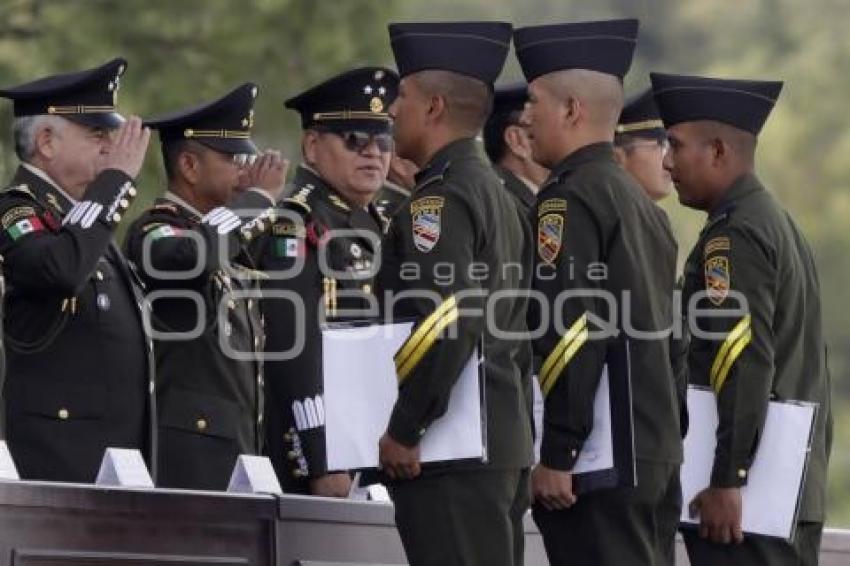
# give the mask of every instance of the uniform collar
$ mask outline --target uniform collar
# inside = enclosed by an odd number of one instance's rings
[[[532,207],[535,202],[536,196],[535,185],[530,181],[512,171],[500,166],[495,166],[494,168],[499,176],[503,181],[507,189],[525,204]]]
[[[420,188],[436,180],[441,179],[450,166],[453,161],[470,158],[476,158],[480,156],[480,153],[474,138],[461,138],[446,145],[436,152],[425,166],[415,175],[416,185],[415,192]]]
[[[729,188],[719,203],[712,208],[708,215],[708,221],[710,222],[723,216],[730,213],[736,207],[738,202],[750,195],[756,192],[763,191],[764,187],[758,179],[753,173],[746,173],[736,179]]]
[[[163,196],[163,198],[177,205],[181,208],[190,213],[193,217],[197,217],[197,219],[201,219],[204,215],[180,196],[168,189]]]
[[[26,185],[38,201],[46,205],[61,218],[78,202],[71,197],[52,180],[43,170],[28,163],[22,162],[17,170],[12,182],[16,185]]]
[[[610,142],[597,142],[582,147],[571,153],[553,168],[548,179],[541,188],[541,190],[552,184],[557,183],[562,177],[584,165],[593,162],[609,161],[615,163],[613,144]]]

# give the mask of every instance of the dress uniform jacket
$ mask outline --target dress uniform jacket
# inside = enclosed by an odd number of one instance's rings
[[[702,293],[697,307],[706,311],[725,309],[728,315],[717,318],[697,317],[694,323],[700,330],[718,333],[719,339],[692,335],[688,359],[690,383],[712,387],[717,395],[719,417],[718,442],[711,479],[712,487],[744,486],[761,435],[768,404],[770,399],[810,401],[819,405],[799,517],[801,521],[824,522],[826,474],[832,434],[829,375],[821,325],[820,291],[813,254],[796,224],[753,175],[744,175],[733,184],[722,202],[709,213],[708,221],[686,263],[683,304],[689,304],[696,293]],[[741,306],[734,292],[745,296],[748,309]]]
[[[143,331],[138,283],[113,241],[113,231],[135,190],[132,180],[119,170],[105,170],[89,185],[81,202],[75,203],[34,168],[20,166],[9,188],[0,195],[0,217],[3,225],[0,246],[8,286],[5,325],[8,371],[3,392],[7,439],[20,474],[24,479],[94,482],[106,447],[136,448],[142,450],[153,470],[153,367],[150,345]]]
[[[152,328],[163,335],[155,340],[158,391],[160,458],[160,485],[169,487],[226,490],[237,455],[260,453],[263,404],[263,373],[257,354],[263,347],[263,335],[256,281],[257,274],[232,260],[246,251],[237,238],[222,239],[215,228],[203,222],[200,214],[176,195],[168,193],[134,222],[127,236],[127,253],[152,291],[163,295],[152,302]],[[177,333],[193,333],[178,339]]]
[[[529,218],[536,199],[536,195],[523,180],[511,171],[501,166],[494,166],[494,169],[502,181],[506,189],[515,199],[519,209],[526,221]]]
[[[410,199],[410,193],[407,189],[389,181],[386,181],[374,201],[377,208],[380,213],[388,218],[393,218],[400,209]]]
[[[584,290],[605,294],[609,299],[579,295],[564,301],[562,310],[553,311],[544,336],[535,343],[536,352],[543,360],[539,377],[546,404],[540,461],[549,468],[571,470],[593,423],[593,402],[610,342],[616,339],[629,339],[633,398],[635,458],[658,463],[680,464],[682,454],[677,393],[670,361],[669,330],[673,322],[673,290],[675,278],[676,245],[666,215],[649,200],[639,186],[615,163],[611,143],[597,143],[577,150],[554,168],[548,181],[539,191],[535,216],[538,235],[535,288],[548,298],[551,310],[560,292]],[[594,339],[588,333],[600,329],[594,318],[598,317],[612,325],[616,338]],[[662,333],[657,337],[634,337],[625,332],[626,324],[637,331]],[[562,316],[560,330],[554,322]]]
[[[291,300],[269,296],[264,301],[267,335],[267,374],[266,437],[267,451],[286,492],[309,493],[309,480],[327,474],[324,434],[321,329],[323,324],[344,321],[377,319],[378,305],[373,294],[374,271],[382,237],[388,223],[372,203],[365,209],[351,206],[314,171],[302,165],[298,169],[287,197],[278,204],[283,211],[267,236],[259,239],[252,253],[258,260],[258,265],[268,276],[263,285],[264,293],[293,292],[304,302],[304,318],[301,324],[297,322],[295,306]],[[298,345],[299,338],[303,340],[301,350],[287,360],[274,360],[273,355],[290,351]],[[322,271],[320,256],[326,257],[329,270]]]
[[[398,317],[413,317],[418,323],[395,357],[400,392],[388,426],[389,435],[405,445],[415,445],[431,424],[446,411],[452,387],[479,341],[483,339],[487,440],[487,466],[498,469],[522,469],[532,464],[529,388],[523,382],[525,371],[517,365],[525,341],[518,337],[495,337],[494,329],[520,334],[526,330],[526,292],[530,283],[531,249],[514,203],[471,139],[461,139],[443,147],[417,175],[417,183],[410,201],[394,218],[387,241],[380,276],[382,289],[398,293],[409,290],[430,292],[434,296],[397,301],[393,313]],[[457,323],[457,337],[443,338],[443,331]],[[494,301],[490,320],[484,320],[489,300]],[[491,298],[498,292],[505,292],[498,300]]]

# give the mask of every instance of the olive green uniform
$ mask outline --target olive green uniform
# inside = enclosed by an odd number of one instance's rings
[[[443,147],[417,175],[417,184],[410,201],[394,218],[387,240],[379,280],[382,290],[432,292],[439,302],[421,297],[397,302],[393,315],[419,320],[411,336],[399,350],[395,360],[401,388],[388,427],[389,436],[407,446],[415,446],[431,424],[446,412],[451,390],[479,340],[483,338],[487,462],[458,462],[425,468],[421,476],[412,480],[392,482],[388,486],[396,508],[396,522],[411,565],[522,564],[523,543],[522,519],[529,501],[528,470],[532,460],[529,400],[517,360],[523,341],[494,337],[493,329],[521,333],[525,330],[526,297],[504,296],[494,303],[489,321],[485,321],[485,306],[495,292],[528,289],[531,257],[516,207],[472,139],[461,139]],[[443,330],[456,325],[456,338],[443,337]]]
[[[410,191],[399,185],[386,180],[374,201],[378,211],[388,218],[393,218],[401,208],[410,199]]]
[[[704,292],[696,304],[699,309],[718,311],[725,308],[730,316],[696,318],[695,328],[723,335],[718,339],[691,338],[688,355],[690,383],[712,387],[716,391],[719,416],[716,454],[711,476],[711,486],[722,488],[743,486],[757,450],[769,399],[811,401],[819,405],[794,543],[748,535],[742,545],[718,545],[699,538],[694,530],[684,532],[690,558],[695,566],[706,564],[764,564],[777,565],[817,564],[821,529],[824,520],[826,475],[832,432],[829,373],[822,334],[819,284],[813,255],[799,228],[751,173],[738,179],[708,216],[708,221],[686,263],[683,304],[687,306],[697,293]],[[735,292],[745,296],[748,307],[732,315],[740,307]]]
[[[609,347],[618,340],[629,339],[637,486],[581,493],[576,504],[567,510],[547,511],[541,505],[534,508],[535,519],[542,532],[550,561],[554,564],[623,565],[672,564],[675,532],[681,505],[678,475],[682,456],[678,397],[670,357],[669,330],[672,326],[676,247],[667,217],[615,161],[611,143],[594,143],[575,151],[556,166],[538,194],[534,215],[538,231],[534,287],[548,298],[549,320],[532,312],[530,328],[546,323],[544,336],[535,342],[535,353],[543,358],[539,378],[545,401],[541,463],[551,469],[571,471],[593,426],[593,403]],[[600,328],[598,320],[607,321],[620,338],[592,336]],[[557,298],[570,291],[573,296],[559,303]],[[639,336],[633,331],[654,332],[655,336]]]

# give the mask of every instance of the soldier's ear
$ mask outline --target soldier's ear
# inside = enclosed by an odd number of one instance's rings
[[[56,143],[57,139],[56,133],[53,126],[49,125],[45,125],[39,127],[34,136],[34,153],[49,160],[53,158],[57,152],[57,147]]]
[[[201,165],[199,155],[192,151],[181,151],[177,158],[177,168],[183,178],[192,185],[198,184],[201,177]]]
[[[510,151],[519,157],[524,160],[530,160],[532,157],[530,142],[523,128],[517,125],[510,125],[504,130],[503,137],[505,143]]]
[[[578,98],[570,95],[563,103],[564,111],[564,121],[566,125],[572,126],[576,125],[579,121],[583,112],[583,106]]]
[[[313,130],[308,130],[304,132],[302,140],[302,153],[305,163],[312,166],[317,161],[317,144],[319,140],[319,134]]]
[[[427,115],[429,122],[436,122],[445,119],[448,109],[446,98],[444,96],[435,94],[429,97],[429,101]]]

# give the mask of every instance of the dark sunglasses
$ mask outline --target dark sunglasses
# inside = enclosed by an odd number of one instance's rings
[[[392,152],[394,145],[391,133],[370,133],[362,131],[345,131],[343,132],[331,132],[340,137],[341,137],[347,150],[358,153],[363,152],[374,140],[380,152],[385,153]]]

